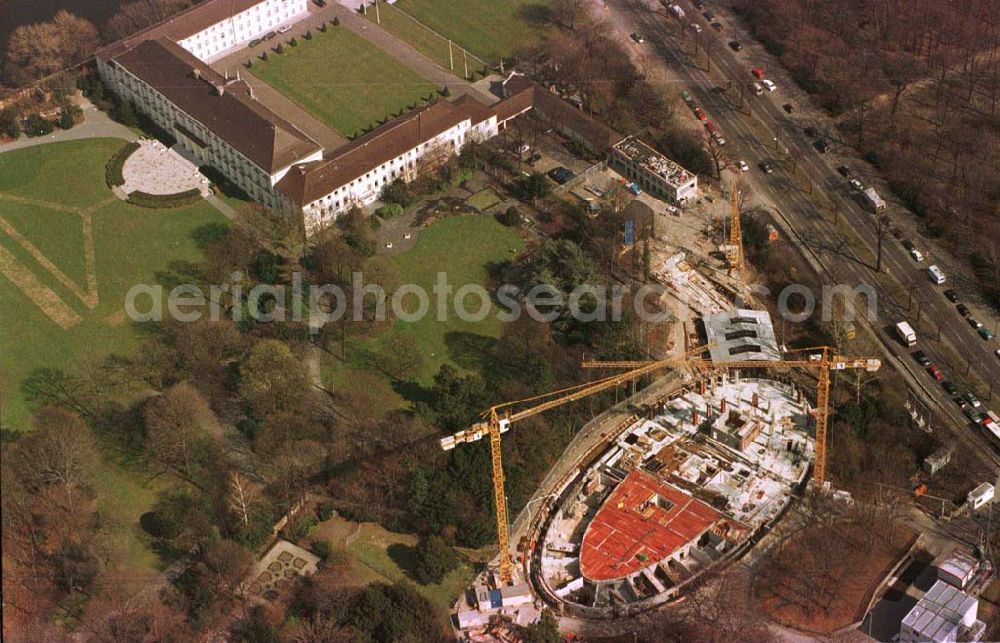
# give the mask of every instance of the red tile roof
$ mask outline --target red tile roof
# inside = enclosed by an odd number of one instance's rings
[[[270,110],[252,97],[250,87],[243,81],[224,77],[168,38],[162,37],[154,40],[147,40],[112,58],[115,62],[162,93],[166,98],[266,171],[272,173],[321,150],[321,146],[293,125]]]
[[[264,0],[205,0],[158,23],[98,50],[96,55],[104,60],[113,57],[145,40],[154,39],[165,36],[175,41],[183,40],[210,27],[215,24],[249,9]]]
[[[440,99],[391,121],[336,150],[330,159],[294,166],[275,187],[299,206],[303,206],[327,195],[388,161],[394,159],[467,119],[474,125],[492,116],[491,110],[473,97],[465,95],[451,102]]]
[[[720,520],[724,519],[723,515],[708,505],[640,470],[630,473],[614,490],[598,511],[584,533],[581,549],[580,566],[582,575],[591,581],[602,582],[621,579],[668,557],[685,545],[697,539]]]

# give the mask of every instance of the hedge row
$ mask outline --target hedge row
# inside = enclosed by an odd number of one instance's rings
[[[156,209],[182,207],[196,203],[201,200],[202,196],[198,189],[192,189],[187,191],[169,195],[155,195],[137,191],[133,192],[128,195],[127,201],[132,204],[137,206]]]
[[[120,186],[124,184],[123,171],[123,167],[128,157],[140,147],[139,143],[135,142],[129,142],[116,152],[112,158],[106,163],[106,180],[109,187]]]

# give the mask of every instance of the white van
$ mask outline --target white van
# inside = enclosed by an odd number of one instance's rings
[[[932,282],[938,285],[944,284],[946,281],[946,276],[936,265],[932,265],[927,268],[928,275]]]
[[[755,82],[751,86],[752,91],[756,95],[762,95],[764,91],[762,86],[759,83]]]

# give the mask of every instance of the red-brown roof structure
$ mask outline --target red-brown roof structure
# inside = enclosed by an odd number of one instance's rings
[[[689,543],[696,540],[725,517],[715,509],[641,470],[634,470],[618,485],[599,509],[585,531],[581,546],[580,567],[583,576],[592,582],[606,582],[624,578],[670,556]]]
[[[294,166],[276,186],[279,191],[297,204],[303,206],[327,195],[370,171],[433,138],[469,118],[473,126],[492,116],[492,111],[473,97],[464,95],[454,101],[438,100],[392,120],[369,133],[337,149],[330,159]]]
[[[264,0],[205,0],[167,18],[160,22],[98,50],[95,54],[105,61],[137,45],[143,41],[165,36],[175,41],[183,40],[210,27],[215,24],[245,11],[262,2]]]
[[[213,132],[261,168],[272,174],[303,158],[320,151],[322,147],[297,128],[253,98],[250,86],[245,81],[224,77],[167,37],[146,40],[112,58],[114,62],[153,87],[179,108]]]

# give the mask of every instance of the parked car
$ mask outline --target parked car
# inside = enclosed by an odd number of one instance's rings
[[[957,292],[953,289],[947,289],[943,291],[944,296],[952,303],[957,303],[960,298]]]
[[[840,173],[843,177],[847,178],[851,178],[851,171],[849,167],[845,165],[841,165],[836,168],[838,173]]]
[[[970,406],[971,407],[966,407],[963,411],[964,415],[973,423],[978,424],[981,422],[983,415],[978,411]]]
[[[965,304],[959,303],[956,307],[957,312],[964,317],[969,317],[970,311]]]
[[[700,121],[704,122],[708,120],[707,116],[703,109],[699,107],[695,107],[693,111],[696,116]]]
[[[911,240],[907,239],[903,239],[901,242],[904,248],[909,251],[913,250],[915,247],[915,245]]]
[[[791,103],[785,103],[782,107],[788,114],[794,113],[795,109],[794,105]]]
[[[982,323],[972,316],[968,316],[966,319],[969,324],[975,329],[979,329],[983,327]]]
[[[740,171],[744,173],[749,171],[749,166],[746,161],[742,160],[739,160],[737,164]]]
[[[968,392],[964,396],[967,401],[971,406],[975,408],[979,408],[982,404],[980,400],[974,393]]]
[[[776,91],[776,85],[773,81],[766,79],[761,80],[761,81],[765,88],[770,92]]]
[[[764,91],[762,86],[759,83],[755,82],[751,84],[751,89],[754,95],[762,95]]]
[[[328,4],[326,0],[314,0],[315,4],[320,7],[324,7]]]
[[[292,29],[292,25],[283,25],[276,30],[278,35],[279,34],[283,34],[288,32]]]
[[[263,42],[263,38],[258,38],[251,40],[249,43],[249,47],[255,47],[262,43]]]
[[[914,248],[910,250],[910,254],[915,261],[919,262],[924,262],[924,257],[918,249]]]
[[[713,11],[709,10],[705,10],[702,15],[706,18],[705,19],[710,21],[714,19],[715,15]]]
[[[551,179],[560,184],[564,184],[575,177],[575,174],[567,168],[561,166],[550,169],[547,174]]]
[[[914,358],[920,365],[925,367],[930,365],[931,363],[930,359],[927,356],[922,350],[916,350],[912,355]]]
[[[633,32],[630,36],[633,41],[640,44],[644,42],[646,42],[645,41],[644,37],[640,34],[636,32]]]
[[[759,163],[760,169],[766,174],[770,174],[774,172],[774,167],[769,161],[763,161]]]
[[[852,178],[849,182],[850,186],[854,189],[860,192],[864,191],[864,186],[859,180]]]
[[[755,67],[750,70],[752,75],[759,80],[763,80],[765,73],[763,67]]]
[[[825,153],[829,151],[829,146],[825,139],[819,138],[814,143],[814,147],[821,153]]]
[[[938,366],[934,364],[930,364],[927,368],[927,370],[932,377],[937,381],[942,381],[944,377],[942,372]]]
[[[278,34],[279,33],[275,31],[271,31],[266,34],[261,38],[264,40],[269,40],[275,38]]]
[[[701,10],[704,8],[705,4],[703,0],[693,0],[693,5],[697,8],[695,9]]]
[[[957,386],[950,381],[945,381],[941,383],[942,388],[950,395],[956,395],[958,391]]]
[[[738,41],[734,40],[729,42],[729,46],[733,51],[737,52],[741,51],[743,47],[741,43]]]
[[[693,99],[691,95],[686,91],[682,91],[680,95],[682,99],[685,103],[689,105],[693,103]]]
[[[978,334],[984,339],[988,341],[994,338],[994,333],[985,327],[981,327],[977,329]]]
[[[999,359],[1000,359],[1000,349],[998,349],[994,351],[995,356]]]
[[[695,33],[700,33],[702,32],[702,28],[699,24],[695,23],[691,23],[690,25],[690,29]]]
[[[714,21],[710,23],[710,24],[712,28],[719,32],[723,31],[723,25],[720,23],[722,22]]]

